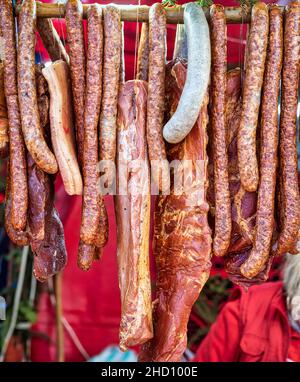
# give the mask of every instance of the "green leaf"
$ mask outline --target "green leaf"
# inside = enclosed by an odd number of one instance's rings
[[[211,0],[197,0],[196,3],[202,7],[206,8],[210,7],[213,3],[213,1]]]
[[[20,312],[23,316],[25,320],[31,323],[33,323],[36,321],[37,315],[35,311],[29,306],[27,302],[25,302],[25,301],[21,303],[20,306],[19,310]]]
[[[177,0],[162,0],[162,4],[167,7],[168,6],[176,6],[177,4]]]

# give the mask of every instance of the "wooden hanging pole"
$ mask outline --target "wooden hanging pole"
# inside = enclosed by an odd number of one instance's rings
[[[144,5],[140,6],[132,5],[117,5],[121,11],[121,17],[122,21],[129,21],[136,22],[137,18],[141,22],[148,21],[149,7]],[[37,0],[37,16],[43,18],[63,18],[65,14],[65,4],[59,3],[42,3]],[[241,7],[225,7],[225,11],[227,24],[249,23],[250,19],[250,12],[243,11]],[[174,24],[183,23],[183,9],[180,5],[175,7],[166,7],[167,19],[167,23]],[[83,17],[86,17],[88,8],[92,4],[83,4]],[[204,9],[207,18],[209,15],[209,8]],[[16,6],[16,14],[18,12],[20,5]],[[285,7],[281,7],[282,11]]]

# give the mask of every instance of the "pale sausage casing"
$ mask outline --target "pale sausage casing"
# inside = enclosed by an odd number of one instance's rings
[[[188,68],[186,80],[182,94],[175,112],[163,129],[163,135],[166,141],[170,143],[178,143],[184,139],[193,127],[199,115],[199,112],[206,93],[209,82],[211,61],[211,51],[209,29],[205,14],[200,6],[195,3],[189,3],[184,6],[184,21],[188,44]]]

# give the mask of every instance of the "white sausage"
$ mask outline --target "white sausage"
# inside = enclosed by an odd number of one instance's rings
[[[191,130],[197,120],[204,97],[206,93],[210,77],[211,55],[209,28],[205,15],[201,7],[194,3],[188,3],[184,8],[184,23],[187,36],[188,46],[188,65],[187,76],[184,88],[176,111],[163,129],[163,135],[165,140],[170,143],[178,143],[184,139]]]

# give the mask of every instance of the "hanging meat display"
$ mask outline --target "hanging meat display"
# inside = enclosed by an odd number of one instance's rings
[[[224,257],[224,269],[233,282],[245,288],[266,281],[275,255],[299,252],[300,210],[296,135],[299,80],[300,3],[294,0],[285,8],[256,1],[243,19],[250,23],[246,47],[245,69],[227,67],[227,22],[241,22],[240,9],[231,9],[215,4],[207,11],[194,2],[175,9],[157,3],[139,13],[139,7],[91,4],[83,6],[80,0],[68,0],[65,5],[50,4],[47,11],[33,0],[25,0],[13,10],[11,0],[0,0],[0,26],[4,53],[0,68],[0,157],[8,157],[5,205],[5,227],[8,237],[17,246],[30,246],[34,257],[33,275],[42,282],[65,268],[67,257],[63,227],[55,207],[54,181],[56,172],[60,172],[66,192],[70,195],[83,195],[77,266],[86,271],[99,259],[108,240],[108,218],[104,200],[105,193],[113,193],[117,226],[117,252],[121,301],[120,346],[122,350],[141,344],[140,361],[180,361],[187,344],[187,325],[192,307],[210,274],[212,255]],[[136,79],[125,82],[123,21],[143,21],[137,58]],[[151,193],[155,194],[153,252],[157,268],[152,287],[149,261],[151,210]],[[166,63],[167,22],[178,23],[173,61]],[[38,32],[52,62],[42,65],[35,65],[36,32]],[[66,18],[68,51],[53,25],[50,15]],[[85,40],[83,18],[87,19]]]

